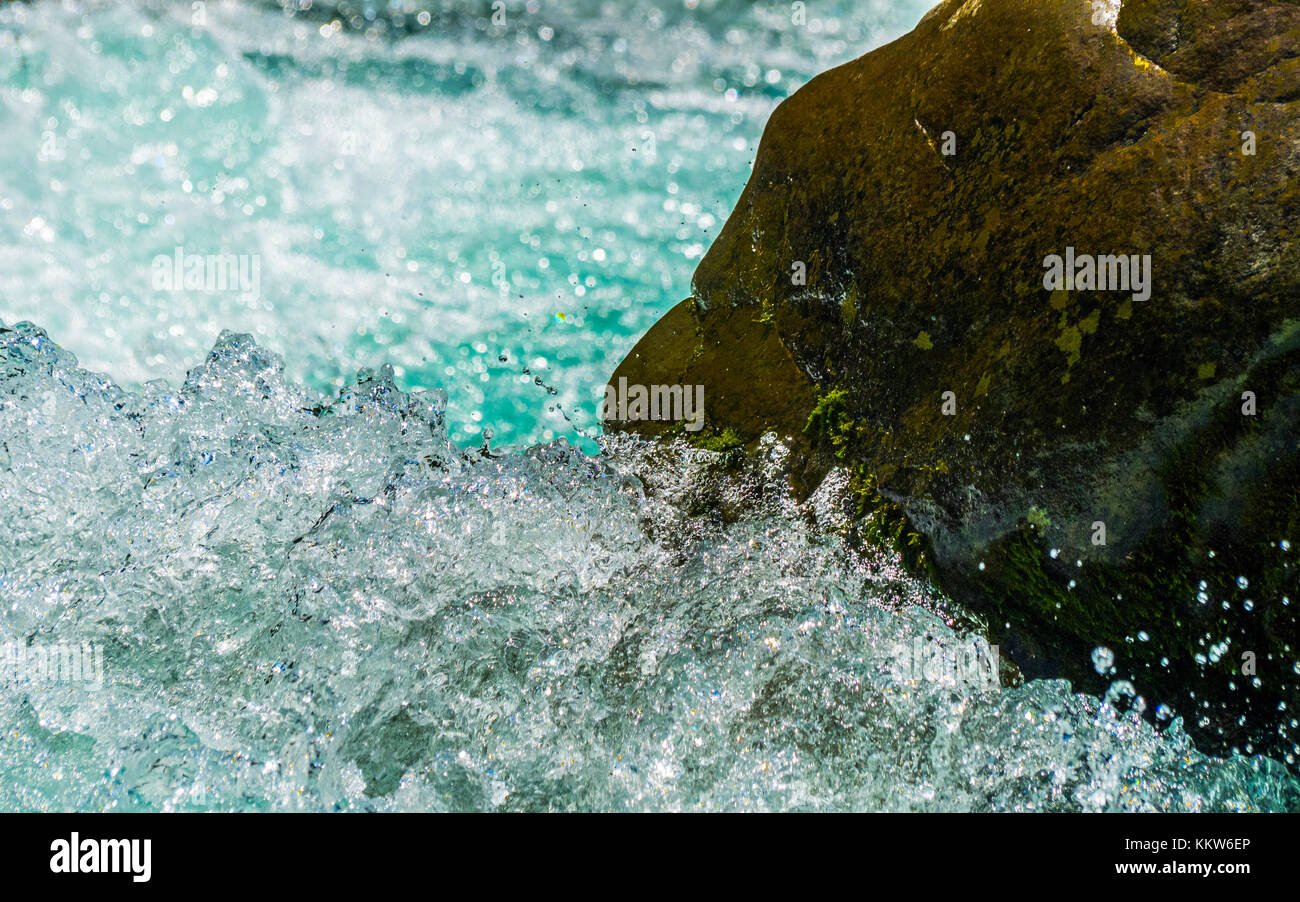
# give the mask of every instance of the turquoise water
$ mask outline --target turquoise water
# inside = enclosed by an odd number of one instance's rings
[[[810,76],[912,26],[923,3],[810,3],[805,26],[792,25],[787,3],[507,3],[504,24],[484,5],[383,6],[286,13],[276,4],[167,5],[46,3],[0,7],[0,450],[0,810],[1268,810],[1300,807],[1300,785],[1283,764],[1259,756],[1207,757],[1193,749],[1175,712],[1153,727],[1121,673],[1102,699],[1075,693],[1065,681],[975,680],[916,651],[975,649],[977,620],[905,573],[893,554],[845,546],[846,474],[836,473],[806,502],[788,488],[785,449],[771,437],[738,471],[713,453],[596,435],[594,416],[603,379],[650,322],[689,291],[690,273],[735,200],[771,107]],[[155,281],[154,259],[176,250],[257,258],[257,291],[171,290]],[[85,648],[83,677],[32,663]]]
[[[448,389],[453,439],[478,442],[489,428],[496,444],[523,444],[595,433],[599,387],[633,343],[672,304],[690,294],[690,275],[742,189],[763,124],[774,105],[817,72],[857,55],[915,25],[925,2],[812,3],[803,26],[793,26],[790,4],[748,2],[507,2],[502,25],[485,3],[410,4],[398,30],[391,14],[340,18],[322,3],[291,19],[275,4],[207,2],[200,15],[186,3],[37,4],[0,10],[0,320],[37,322],[88,365],[128,384],[183,377],[225,328],[248,333],[285,357],[290,376],[318,389],[338,388],[360,368],[391,363],[402,387]],[[259,295],[153,291],[150,263],[181,246],[190,254],[258,255]],[[371,3],[344,8],[390,10],[403,5]],[[417,10],[434,10],[421,27]]]

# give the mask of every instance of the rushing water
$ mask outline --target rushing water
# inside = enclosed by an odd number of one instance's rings
[[[337,389],[361,367],[391,363],[403,387],[449,389],[449,426],[455,440],[527,443],[594,432],[598,389],[631,345],[672,304],[690,294],[690,275],[742,189],[763,125],[775,103],[817,73],[915,25],[925,0],[814,4],[803,27],[793,27],[788,3],[722,2],[507,2],[504,23],[494,25],[490,1],[407,5],[437,11],[424,27],[415,13],[401,18],[401,38],[386,16],[339,17],[319,5],[291,19],[276,5],[208,1],[198,19],[188,3],[12,6],[0,14],[0,319],[37,321],[90,366],[136,385],[161,376],[178,380],[224,329],[248,332],[285,357],[290,376],[318,389]],[[260,269],[257,292],[172,292],[153,289],[151,263],[179,247],[189,254],[257,255]]]
[[[590,458],[562,440],[497,457],[461,451],[446,438],[444,393],[404,395],[388,370],[364,375],[330,401],[284,380],[281,361],[246,337],[226,334],[178,390],[157,383],[135,394],[85,370],[34,326],[0,333],[0,506],[6,538],[0,552],[4,639],[28,645],[85,644],[102,650],[95,686],[64,679],[13,687],[0,698],[0,808],[795,809],[1251,809],[1295,806],[1300,788],[1282,765],[1263,759],[1206,760],[1193,749],[1177,723],[1159,735],[1150,724],[1051,681],[991,689],[945,679],[899,678],[897,655],[916,640],[956,643],[953,612],[881,554],[850,552],[837,537],[836,479],[802,507],[784,489],[782,448],[773,441],[750,467],[725,473],[718,455],[621,439]]]
[[[290,18],[276,5],[33,4],[0,12],[0,425],[0,809],[1296,809],[1300,783],[1268,758],[1204,758],[1175,721],[1160,732],[1133,713],[1120,682],[1107,703],[1055,681],[986,685],[898,667],[906,649],[972,644],[973,618],[903,573],[890,555],[845,545],[841,474],[803,504],[787,489],[782,446],[770,439],[751,461],[594,434],[595,390],[637,336],[688,289],[689,274],[742,186],[762,124],[774,103],[813,74],[911,26],[924,3],[810,4],[806,26],[792,27],[788,3],[507,3],[505,23],[493,23],[489,3],[308,9]],[[261,279],[256,293],[156,289],[151,262],[175,249],[257,256]],[[32,663],[63,648],[82,653],[79,678]],[[491,427],[498,452],[475,451]]]

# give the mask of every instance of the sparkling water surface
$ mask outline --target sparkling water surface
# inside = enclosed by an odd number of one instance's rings
[[[496,24],[490,3],[392,4],[315,5],[289,18],[278,4],[189,3],[39,3],[0,7],[0,320],[37,322],[90,366],[128,384],[182,377],[225,328],[248,333],[285,357],[290,376],[318,389],[337,389],[361,367],[391,364],[402,388],[448,388],[453,439],[518,444],[595,433],[599,389],[632,344],[669,306],[690,294],[690,275],[743,188],[763,125],[775,104],[819,71],[852,58],[914,26],[925,2],[812,3],[796,27],[788,4],[749,2],[506,2],[504,22]],[[258,256],[259,292],[154,291],[151,262],[182,247],[189,254]]]
[[[771,107],[810,76],[912,27],[926,3],[808,3],[807,25],[792,26],[789,3],[506,3],[506,22],[493,23],[490,4],[312,6],[289,17],[278,4],[171,5],[47,3],[0,7],[0,473],[0,645],[89,645],[102,650],[102,687],[65,681],[0,688],[0,808],[118,810],[790,810],[1271,810],[1300,808],[1300,785],[1281,763],[1260,757],[1209,758],[1195,751],[1176,719],[1161,733],[1134,713],[1121,680],[1103,700],[1075,693],[1061,680],[983,688],[897,672],[899,649],[970,640],[974,618],[904,573],[892,555],[845,545],[843,473],[802,503],[786,487],[784,448],[771,437],[751,462],[623,437],[594,439],[596,390],[633,341],[689,288],[690,273],[737,197]],[[258,295],[153,289],[152,260],[181,246],[191,253],[257,254],[261,265]]]

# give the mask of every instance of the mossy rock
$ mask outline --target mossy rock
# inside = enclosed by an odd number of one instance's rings
[[[773,429],[795,442],[810,486],[828,466],[849,465],[871,500],[861,515],[889,525],[880,537],[918,550],[910,561],[976,610],[1028,676],[1061,675],[1094,692],[1116,677],[1131,678],[1151,705],[1170,704],[1206,748],[1246,747],[1300,758],[1293,720],[1300,709],[1300,561],[1300,89],[1300,0],[1126,0],[1116,19],[1079,0],[948,0],[931,11],[911,34],[814,79],[773,112],[739,204],[695,273],[694,294],[651,330],[614,374],[631,382],[703,384],[708,424],[702,439],[728,431],[745,441]],[[1069,248],[1081,255],[1151,255],[1151,291],[1048,291],[1044,260]],[[1117,654],[1116,674],[1094,673],[1088,652],[1104,644]],[[649,433],[663,424],[607,424]]]

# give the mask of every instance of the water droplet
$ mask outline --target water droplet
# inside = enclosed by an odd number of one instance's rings
[[[1243,576],[1239,576],[1237,579],[1237,584],[1240,589],[1244,589],[1248,588],[1249,582],[1247,578]]]
[[[1126,699],[1134,699],[1136,696],[1136,689],[1130,681],[1124,680],[1117,680],[1109,686],[1105,694],[1104,701],[1109,705],[1113,706]]]
[[[1099,646],[1091,652],[1091,660],[1097,673],[1104,674],[1108,672],[1114,665],[1114,653],[1108,648],[1103,646]]]

